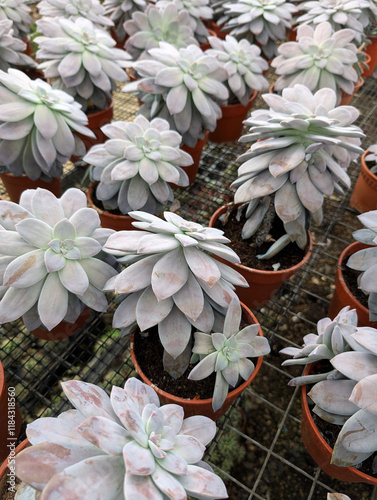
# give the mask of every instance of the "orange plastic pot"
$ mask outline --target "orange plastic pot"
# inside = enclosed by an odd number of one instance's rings
[[[222,407],[214,413],[212,406],[212,398],[206,399],[186,399],[175,396],[160,389],[149,380],[142,370],[135,356],[134,349],[134,338],[132,335],[130,343],[131,354],[134,366],[137,372],[145,383],[152,387],[158,395],[161,402],[165,404],[176,404],[182,406],[184,410],[185,418],[195,415],[203,415],[208,417],[215,421],[225,414],[235,399],[240,396],[243,391],[249,386],[256,376],[262,364],[263,356],[258,357],[254,370],[251,376],[238,387],[229,393]],[[241,303],[243,314],[243,319],[249,324],[254,324],[258,323],[257,319],[249,309],[245,305]],[[260,326],[258,336],[264,336]]]
[[[344,280],[342,269],[346,264],[347,261],[350,256],[358,251],[370,247],[359,242],[355,242],[344,249],[340,256],[338,261],[337,272],[335,278],[335,291],[329,308],[328,315],[331,319],[335,317],[343,307],[348,306],[352,309],[356,309],[358,317],[358,326],[369,326],[377,328],[377,321],[373,322],[369,321],[369,309],[362,305],[354,296],[348,288]]]
[[[369,68],[369,70],[367,70],[363,65],[362,68],[362,76],[365,77],[369,75],[366,73],[369,73],[371,65],[371,56],[365,52],[364,51],[365,57],[365,63]]]
[[[317,464],[326,474],[338,480],[347,482],[364,483],[373,485],[377,485],[377,479],[362,472],[353,467],[340,467],[330,464],[333,450],[327,443],[322,436],[315,424],[308,406],[306,386],[302,386],[301,391],[302,412],[301,429],[301,435],[304,446]],[[308,365],[305,371],[305,375],[309,375],[312,365]]]
[[[225,36],[231,32],[229,30],[223,31],[222,32],[222,27],[218,25],[215,21],[206,21],[204,24],[210,32],[214,32],[217,37],[223,40],[227,37]]]
[[[361,167],[359,175],[350,199],[350,206],[362,213],[377,209],[377,175],[373,174],[368,167],[365,160],[366,156],[371,152],[367,151],[361,156]]]
[[[212,48],[209,42],[207,40],[207,42],[200,44],[200,47],[203,52],[207,50]],[[218,37],[217,32],[211,29],[207,28],[207,30],[210,36]]]
[[[217,122],[215,130],[209,134],[208,140],[215,143],[230,142],[237,141],[242,133],[243,122],[246,118],[248,112],[252,106],[258,95],[258,91],[253,90],[247,106],[243,106],[242,104],[228,105],[221,106],[222,116]]]
[[[38,187],[46,189],[52,192],[56,197],[60,197],[62,193],[61,185],[61,181],[60,177],[54,178],[50,182],[42,181],[41,179],[31,180],[28,176],[24,175],[17,177],[8,172],[0,174],[0,178],[4,185],[8,193],[9,197],[12,202],[18,203],[21,195],[24,190],[29,189],[37,189]]]
[[[364,80],[361,76],[358,81],[355,85],[354,87],[354,91],[352,95],[345,93],[342,89],[341,92],[341,100],[339,105],[350,105],[353,98],[364,84],[365,82]]]
[[[91,312],[90,308],[86,307],[74,323],[70,323],[63,321],[51,330],[40,328],[35,329],[30,332],[32,335],[39,339],[51,341],[57,341],[65,339],[69,337],[84,327],[89,318]]]
[[[209,134],[207,130],[204,139],[198,139],[196,144],[194,147],[190,147],[185,144],[181,145],[181,149],[191,155],[193,159],[193,164],[189,166],[184,168],[185,172],[186,172],[189,178],[189,183],[192,184],[195,180],[198,170],[202,151],[204,147],[208,140]],[[174,188],[178,188],[181,187],[174,184],[170,184]]]
[[[0,360],[0,463],[6,459],[10,452],[11,447],[18,437],[20,431],[22,420],[20,409],[10,393],[8,393],[8,387],[5,378],[4,369]],[[9,396],[10,402],[8,399]]]
[[[249,285],[249,288],[245,288],[236,286],[236,292],[241,301],[249,307],[253,309],[261,307],[269,301],[276,293],[286,280],[296,273],[310,258],[312,250],[312,239],[308,230],[308,241],[305,256],[301,262],[287,269],[278,271],[264,271],[251,268],[224,260],[219,257],[213,256],[218,260],[228,265],[237,271],[245,278]],[[212,216],[210,220],[209,227],[214,227],[219,217],[225,213],[229,204],[219,208]]]
[[[377,38],[375,37],[369,37],[369,40],[372,42],[364,48],[365,52],[370,56],[371,59],[369,64],[368,62],[369,68],[369,70],[364,71],[363,75],[364,77],[368,77],[372,75],[374,71],[375,67],[377,63]]]

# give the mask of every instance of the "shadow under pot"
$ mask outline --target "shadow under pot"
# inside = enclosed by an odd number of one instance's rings
[[[377,485],[377,478],[367,474],[353,467],[341,467],[331,464],[331,459],[333,450],[329,444],[325,440],[313,419],[312,413],[309,407],[307,393],[307,387],[305,384],[301,389],[302,416],[301,423],[301,435],[304,446],[317,464],[325,473],[337,480],[354,483],[366,483],[372,485]],[[311,364],[306,367],[304,374],[307,375],[313,373],[315,364]],[[333,425],[336,433],[335,425],[324,423],[328,427]],[[341,426],[337,426],[340,432]]]
[[[210,220],[209,227],[217,227],[225,232],[225,236],[231,240],[230,246],[234,249],[241,259],[241,264],[233,263],[214,256],[218,260],[228,265],[237,271],[245,278],[249,285],[249,288],[236,286],[236,292],[241,301],[251,308],[255,309],[263,306],[275,295],[286,280],[292,276],[303,266],[307,263],[311,255],[312,249],[312,239],[309,231],[307,232],[308,238],[308,242],[306,247],[303,251],[293,242],[272,259],[261,261],[255,257],[254,261],[261,266],[265,263],[264,267],[271,269],[272,265],[284,259],[293,264],[285,264],[283,269],[277,270],[269,270],[250,267],[244,264],[244,259],[238,247],[243,248],[247,255],[263,253],[259,249],[250,247],[251,239],[243,241],[241,237],[243,221],[238,222],[234,221],[236,212],[238,205],[234,206],[229,219],[233,219],[233,224],[239,226],[231,235],[229,229],[219,221],[219,217],[226,213],[230,203],[219,208],[212,216]],[[295,253],[296,264],[291,261],[292,254]],[[275,217],[276,222],[280,220]]]
[[[358,317],[358,326],[370,326],[377,329],[377,321],[373,322],[369,321],[369,310],[367,306],[362,304],[361,301],[367,304],[367,296],[358,288],[357,281],[357,277],[361,272],[350,269],[346,265],[349,257],[358,251],[367,248],[371,247],[359,242],[354,242],[343,250],[339,258],[337,266],[337,270],[335,278],[335,288],[333,297],[329,309],[328,316],[333,319],[343,307],[348,306],[352,309],[356,309]],[[354,293],[357,293],[356,297]],[[354,287],[354,292],[352,290]]]
[[[12,449],[13,444],[16,441],[19,434],[22,422],[21,413],[13,392],[13,388],[7,386],[3,365],[0,360],[0,463],[4,461]]]
[[[252,382],[260,369],[263,359],[263,355],[253,360],[255,369],[249,378],[234,389],[230,391],[222,407],[214,413],[212,406],[212,397],[204,399],[198,398],[195,388],[195,384],[208,381],[207,379],[196,381],[187,380],[187,376],[193,367],[191,365],[181,377],[175,381],[167,372],[163,371],[162,362],[162,355],[157,357],[158,361],[164,382],[172,381],[176,387],[176,392],[180,393],[180,386],[186,390],[190,384],[194,395],[190,398],[177,395],[167,392],[161,384],[158,386],[153,382],[153,378],[148,376],[149,362],[142,362],[140,353],[143,353],[143,344],[138,342],[141,336],[139,331],[131,336],[130,348],[132,360],[136,370],[144,382],[153,388],[156,392],[160,400],[163,404],[176,404],[183,407],[185,418],[195,415],[201,415],[206,416],[215,421],[225,414],[231,405]],[[253,314],[245,305],[241,303],[242,309],[242,319],[248,325],[259,323]],[[157,333],[152,345],[154,348],[154,359],[156,359],[156,349],[163,350],[158,337]],[[260,326],[258,336],[264,336]],[[213,389],[215,378],[213,373],[213,385],[210,392],[213,393]],[[134,336],[137,335],[138,339]]]
[[[361,157],[361,169],[350,199],[350,206],[362,213],[377,209],[377,175],[372,173],[365,160],[366,156],[371,153],[367,150]]]

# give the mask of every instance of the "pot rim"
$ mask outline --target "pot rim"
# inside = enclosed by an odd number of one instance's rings
[[[126,214],[119,215],[113,214],[106,210],[104,210],[96,206],[92,198],[92,191],[99,183],[99,181],[93,181],[89,186],[86,194],[88,202],[89,207],[95,209],[99,214],[104,215],[112,219],[133,219],[128,215],[124,215]]]
[[[376,180],[377,178],[377,174],[373,174],[367,164],[366,157],[367,155],[371,153],[372,152],[367,149],[361,156],[361,168],[368,177],[370,176],[373,180]]]
[[[30,444],[27,438],[26,438],[18,444],[15,450],[15,456]],[[8,456],[1,465],[0,468],[0,481],[2,480],[6,473],[8,469]]]

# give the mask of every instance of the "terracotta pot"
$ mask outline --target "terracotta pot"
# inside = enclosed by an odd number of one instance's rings
[[[208,140],[215,143],[229,142],[233,142],[238,140],[242,132],[243,122],[246,118],[248,112],[252,106],[258,95],[258,91],[254,90],[253,89],[252,94],[247,106],[243,106],[242,104],[228,105],[221,106],[222,116],[217,122],[215,131],[209,134]]]
[[[365,64],[368,65],[369,69],[368,71],[363,65],[362,68],[362,75],[364,78],[367,77],[370,70],[371,64],[372,59],[371,56],[364,51],[365,57]]]
[[[296,42],[297,40],[297,25],[295,25],[291,27],[288,33],[288,41],[291,41]]]
[[[276,271],[264,271],[251,268],[238,264],[226,261],[214,255],[216,259],[228,265],[240,273],[246,279],[249,284],[249,288],[245,288],[236,286],[236,293],[242,302],[251,308],[259,308],[268,302],[276,293],[286,280],[296,273],[310,258],[312,250],[312,239],[308,230],[308,243],[305,256],[301,262],[287,269]],[[229,204],[219,208],[212,216],[210,220],[209,227],[214,227],[219,216],[225,213]]]
[[[4,185],[8,193],[9,197],[12,202],[18,203],[21,195],[24,190],[29,189],[37,189],[38,187],[46,189],[52,192],[56,197],[60,197],[62,193],[61,185],[61,181],[60,177],[54,178],[49,182],[43,181],[39,179],[35,180],[32,180],[25,175],[18,177],[13,176],[11,173],[8,172],[0,174],[0,178]]]
[[[155,390],[158,395],[160,400],[165,404],[176,404],[182,406],[184,410],[185,418],[194,415],[203,415],[208,417],[215,421],[225,414],[235,399],[240,396],[243,391],[249,386],[256,376],[262,364],[263,356],[258,357],[254,370],[251,376],[238,387],[229,393],[222,407],[214,413],[212,406],[212,398],[206,399],[194,399],[192,400],[175,396],[160,389],[152,383],[142,371],[135,357],[133,346],[134,340],[132,335],[130,345],[132,360],[136,370],[144,382],[151,386]],[[254,324],[258,323],[257,319],[249,309],[245,305],[241,303],[243,314],[243,319],[249,324]],[[258,336],[264,336],[260,326]]]
[[[365,158],[371,152],[367,151],[361,156],[361,167],[359,176],[353,190],[350,200],[350,206],[362,213],[377,209],[377,175],[373,174],[368,167]]]
[[[20,431],[22,420],[21,413],[17,403],[13,400],[8,403],[8,396],[10,399],[12,395],[8,391],[8,387],[5,379],[4,368],[0,360],[0,463],[6,459],[10,451],[10,446],[16,441]],[[14,425],[8,427],[8,421]]]
[[[330,463],[333,450],[324,439],[316,426],[313,420],[307,401],[306,386],[302,386],[301,391],[302,412],[301,429],[301,435],[304,446],[317,464],[326,474],[338,480],[348,482],[365,483],[373,485],[377,485],[377,479],[362,472],[353,467],[339,467]],[[309,375],[312,365],[308,365],[305,371],[305,375]]]
[[[217,37],[223,40],[225,40],[227,34],[231,33],[230,32],[229,30],[223,31],[222,30],[222,26],[219,26],[215,21],[211,21],[209,20],[204,23],[207,28],[210,32],[214,32]]]
[[[90,308],[86,307],[74,323],[70,323],[63,321],[55,327],[50,331],[46,329],[42,328],[38,328],[31,331],[30,333],[39,339],[53,341],[57,341],[65,339],[69,337],[81,329],[85,325],[89,318],[91,312]]]
[[[29,445],[29,441],[26,439],[16,447],[14,451],[9,452],[8,459],[3,462],[3,463],[0,467],[0,498],[3,498],[3,494],[8,492],[10,487],[14,486],[12,483],[14,476],[10,474],[10,466],[14,467],[14,463],[13,460],[16,455]]]
[[[328,315],[330,318],[334,318],[342,308],[349,305],[352,309],[356,309],[358,317],[358,326],[371,326],[377,329],[377,321],[373,322],[369,321],[369,310],[357,300],[348,288],[344,280],[342,269],[346,264],[347,261],[350,256],[358,251],[370,247],[359,242],[355,242],[345,248],[339,257],[337,271],[335,278],[335,288],[333,297],[329,308]]]
[[[98,207],[94,204],[92,196],[92,192],[95,188],[98,183],[93,183],[87,191],[87,195],[88,205],[92,208],[96,210],[100,218],[102,227],[107,228],[113,229],[117,231],[124,230],[137,230],[131,223],[136,220],[127,215],[116,215],[102,209]]]
[[[209,42],[204,43],[200,44],[200,47],[203,52],[207,50],[212,48]],[[212,36],[217,37],[217,32],[211,29],[207,28],[208,33],[209,31],[209,36]]]
[[[365,47],[364,51],[369,55],[371,59],[369,64],[369,70],[364,71],[363,75],[364,77],[368,77],[372,75],[374,71],[375,67],[377,63],[377,37],[372,37],[370,36],[368,37],[371,42],[369,45],[365,46]]]
[[[192,156],[194,163],[190,166],[183,168],[187,174],[189,178],[189,183],[192,184],[195,180],[198,171],[199,165],[200,160],[203,149],[208,140],[209,134],[207,130],[204,139],[199,139],[194,147],[190,147],[184,144],[180,146],[182,150],[188,153]],[[181,187],[174,184],[170,184],[173,188],[177,188]]]
[[[356,84],[355,83],[354,91],[352,95],[345,93],[342,89],[341,92],[341,100],[339,105],[350,105],[353,98],[364,84],[365,82],[364,80],[361,76]]]

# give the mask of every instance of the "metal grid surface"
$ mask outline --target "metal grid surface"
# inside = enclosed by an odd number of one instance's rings
[[[342,249],[352,241],[352,231],[359,226],[355,212],[347,206],[351,190],[344,197],[334,196],[326,200],[324,223],[320,227],[311,227],[314,243],[313,254],[307,265],[286,283],[275,298],[258,310],[254,311],[271,345],[271,354],[264,359],[261,369],[252,385],[218,423],[218,432],[206,456],[208,462],[225,478],[231,500],[323,500],[329,491],[345,492],[354,500],[377,499],[377,491],[368,485],[341,483],[321,472],[304,448],[300,435],[300,406],[299,391],[286,386],[289,379],[301,373],[301,367],[281,368],[282,357],[278,353],[283,347],[302,344],[302,336],[316,330],[316,322],[327,315],[328,306],[332,296],[337,259]],[[92,312],[90,320],[84,329],[63,341],[55,343],[36,339],[26,331],[20,321],[0,326],[0,355],[9,385],[14,386],[24,419],[23,432],[27,423],[41,416],[54,416],[69,408],[58,383],[75,377],[101,386],[108,390],[113,385],[122,385],[127,377],[136,375],[129,355],[127,338],[119,338],[118,331],[111,328],[111,320],[115,305],[111,303],[108,312],[102,315]],[[237,166],[234,159],[245,150],[245,145],[231,143],[219,145],[208,143],[204,149],[196,182],[188,188],[174,190],[180,205],[178,212],[187,218],[206,224],[211,214],[220,206],[231,199],[233,191],[228,187],[236,176]],[[359,124],[367,135],[364,147],[376,142],[377,102],[376,81],[370,77],[352,103],[360,110]],[[114,97],[115,120],[131,120],[138,109],[136,99],[117,92]],[[73,186],[85,189],[84,170],[69,164],[64,168],[63,189]],[[354,163],[349,172],[354,183],[360,167]],[[260,97],[254,108],[263,105]],[[1,185],[0,193],[6,196]]]

